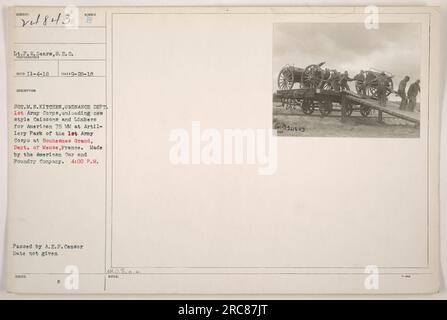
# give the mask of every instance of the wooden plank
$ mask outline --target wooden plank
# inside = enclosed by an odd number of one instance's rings
[[[294,98],[301,99],[306,97],[313,98],[315,95],[315,89],[311,88],[302,88],[300,89],[282,90],[278,90],[277,93],[278,97],[285,98]]]
[[[391,102],[388,102],[386,107],[381,107],[378,103],[378,101],[368,98],[362,98],[355,96],[347,94],[346,97],[348,100],[354,103],[363,105],[383,112],[391,115],[419,125],[420,123],[420,116],[418,113],[407,111],[399,110],[398,106]]]
[[[355,92],[349,90],[345,90],[344,92],[343,90],[344,95],[349,95],[359,98],[363,99],[363,96],[360,95]]]
[[[332,90],[325,90],[313,88],[299,88],[301,89],[281,90],[276,91],[277,96],[281,98],[296,98],[300,99],[305,98],[311,98],[317,100],[321,99],[330,100],[333,102],[341,102],[341,92],[337,92]]]

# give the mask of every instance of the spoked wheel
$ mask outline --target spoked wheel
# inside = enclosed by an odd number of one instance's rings
[[[360,108],[360,112],[363,117],[367,117],[369,116],[371,112],[371,108],[367,106],[361,106]]]
[[[319,108],[320,112],[322,116],[325,116],[329,115],[332,111],[333,105],[332,107],[332,102],[328,101],[324,101],[320,103]]]
[[[315,109],[313,101],[309,99],[304,99],[302,103],[301,108],[304,114],[305,114],[309,115],[313,113]]]
[[[284,67],[280,72],[278,78],[278,88],[282,90],[291,90],[294,84],[294,76],[292,68],[288,67]]]
[[[310,88],[316,88],[319,84],[321,80],[321,71],[319,66],[314,64],[306,67],[302,74],[302,76],[301,83]]]
[[[369,83],[366,88],[366,94],[370,97],[377,99],[378,97],[377,89],[378,85],[378,81],[376,79],[375,81],[369,82]],[[386,85],[386,96],[389,96],[393,91],[393,81],[390,79],[389,79]]]

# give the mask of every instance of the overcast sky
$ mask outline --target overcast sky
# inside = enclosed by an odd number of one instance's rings
[[[326,61],[326,66],[342,72],[347,70],[351,78],[361,70],[367,70],[373,68],[387,71],[395,75],[393,81],[396,88],[400,80],[406,75],[410,76],[410,84],[420,77],[420,24],[404,23],[393,24],[381,23],[378,30],[367,30],[363,24],[345,23],[332,24],[316,23],[285,23],[274,25],[273,56],[274,88],[277,89],[276,80],[279,72],[284,65],[288,64],[303,68],[310,64],[314,64]],[[352,83],[351,88],[355,88]]]

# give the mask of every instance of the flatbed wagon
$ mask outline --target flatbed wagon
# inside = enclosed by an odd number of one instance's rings
[[[413,123],[419,127],[420,118],[418,113],[403,111],[389,104],[384,107],[380,106],[374,98],[361,96],[351,91],[346,90],[340,91],[336,91],[328,89],[310,88],[298,88],[300,89],[278,90],[275,98],[282,102],[282,107],[294,109],[301,109],[304,114],[309,115],[318,109],[322,116],[326,116],[335,110],[341,112],[341,120],[343,121],[352,114],[353,111],[358,110],[363,117],[367,117],[372,114],[372,110],[377,110],[378,120],[382,122],[382,114],[386,113],[390,115]]]
[[[299,88],[301,89],[279,90],[277,92],[277,97],[285,108],[300,108],[306,114],[312,114],[317,108],[323,116],[330,114],[333,110],[334,103],[341,103],[341,97],[340,93],[335,91],[315,88]]]

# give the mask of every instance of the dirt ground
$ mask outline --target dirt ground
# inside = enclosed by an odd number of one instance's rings
[[[304,115],[301,110],[287,110],[279,105],[273,106],[273,129],[277,128],[277,136],[327,137],[370,137],[415,138],[419,137],[419,129],[413,124],[395,117],[383,115],[383,123],[379,123],[377,111],[364,119],[358,111],[354,111],[350,117],[348,117],[345,123],[341,123],[341,115],[339,110],[335,110],[328,116],[322,117],[317,109],[312,115]]]

